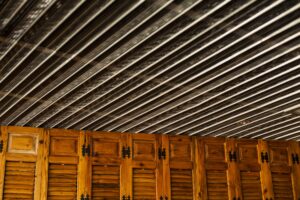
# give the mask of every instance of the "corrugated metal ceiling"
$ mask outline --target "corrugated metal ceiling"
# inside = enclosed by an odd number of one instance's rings
[[[133,132],[221,136],[236,137],[300,140],[300,36],[300,0],[236,0],[232,1],[216,0],[92,0],[0,0],[0,120],[2,125],[13,125],[43,127],[53,127],[124,132]]]

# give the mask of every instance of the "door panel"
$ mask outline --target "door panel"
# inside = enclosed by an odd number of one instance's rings
[[[248,140],[242,139],[244,140],[235,140],[236,146],[237,146],[238,162],[238,168],[240,176],[240,179],[241,195],[243,198],[243,200],[251,200],[253,199],[258,200],[262,200],[263,198],[262,194],[261,179],[260,175],[261,169],[259,162],[258,155],[259,155],[258,150],[258,142],[254,140]]]
[[[164,136],[162,147],[166,149],[166,159],[162,162],[165,162],[164,167],[164,178],[165,190],[166,196],[173,200],[180,199],[185,199],[187,200],[192,199],[196,199],[196,193],[194,188],[194,184],[196,172],[194,168],[194,143],[192,137],[182,136]]]
[[[197,149],[196,154],[197,168],[199,175],[198,174],[199,180],[195,184],[199,184],[199,191],[198,198],[202,200],[225,200],[229,197],[227,172],[228,166],[226,160],[226,150],[225,148],[226,142],[224,138],[212,138],[206,137],[208,138],[199,138],[197,141]]]
[[[133,200],[150,200],[159,199],[162,194],[162,189],[160,185],[162,181],[161,177],[162,177],[161,171],[162,171],[160,161],[158,157],[159,142],[159,138],[155,135],[143,134],[129,134],[128,137],[128,145],[132,150],[131,155],[132,155],[129,159],[128,174],[130,174],[130,178],[128,179],[128,183],[131,183],[129,187],[130,192]]]
[[[123,196],[128,199],[143,200],[164,199],[183,200],[224,200],[228,199],[259,200],[265,199],[288,200],[298,200],[300,193],[300,165],[295,156],[300,154],[300,144],[294,141],[285,142],[281,141],[241,140],[218,138],[197,138],[192,137],[142,134],[125,134],[101,132],[89,132],[55,129],[47,130],[35,128],[9,127],[1,127],[0,139],[3,143],[3,150],[0,154],[0,199],[7,200],[23,199],[38,200],[43,199],[68,200],[81,199],[82,195],[97,200],[122,200]],[[237,154],[233,157],[229,155],[233,152]]]
[[[1,189],[0,199],[6,200],[15,199],[33,199],[37,200],[40,199],[41,173],[41,165],[43,146],[43,129],[33,128],[11,127],[1,127],[1,140],[3,140],[4,147],[0,158],[1,160],[1,174],[0,191]]]
[[[94,132],[88,132],[89,139],[88,139],[91,146],[91,153],[89,170],[90,184],[89,192],[93,200],[121,200],[121,194],[126,193],[126,188],[125,188],[127,176],[126,172],[125,161],[122,157],[122,148],[126,146],[126,136],[123,134],[112,133]]]
[[[289,144],[286,142],[280,141],[270,141],[268,143],[270,155],[270,167],[272,178],[274,197],[277,200],[292,200],[294,199],[292,183],[291,166],[289,160]]]
[[[78,131],[65,130],[61,129],[50,129],[45,137],[46,145],[46,150],[44,154],[46,159],[45,166],[46,189],[45,193],[42,197],[42,199],[54,200],[57,199],[59,200],[62,199],[70,200],[79,199],[83,189],[84,181],[80,176],[80,173],[84,173],[83,171],[79,170],[81,166],[81,157],[82,157],[80,149],[81,149],[81,140],[80,138],[82,133]]]

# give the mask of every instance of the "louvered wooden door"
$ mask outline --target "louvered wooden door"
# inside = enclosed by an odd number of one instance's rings
[[[97,132],[89,133],[89,142],[91,149],[89,176],[90,178],[90,185],[89,192],[93,200],[122,200],[121,194],[126,194],[127,175],[126,172],[126,159],[123,159],[122,153],[122,149],[127,147],[127,137],[125,134],[109,133]]]
[[[80,199],[82,193],[84,189],[84,183],[83,174],[85,173],[82,167],[83,162],[82,160],[81,147],[84,139],[80,132],[76,131],[57,129],[52,129],[47,132],[45,137],[46,145],[44,156],[45,164],[44,162],[43,177],[45,181],[43,185],[44,191],[41,199],[46,200],[75,200]]]
[[[294,200],[293,190],[291,168],[289,157],[289,144],[286,142],[285,142],[272,141],[268,142],[270,157],[270,168],[272,179],[272,180],[274,195],[275,200]]]
[[[160,197],[163,197],[162,186],[162,163],[159,159],[158,153],[160,145],[159,144],[160,140],[157,135],[141,134],[133,134],[129,136],[128,145],[132,152],[130,152],[128,171],[129,176],[127,181],[129,189],[129,194],[132,200],[160,200]],[[128,194],[124,196],[128,199]]]
[[[4,144],[0,159],[1,159],[0,176],[1,179],[0,184],[0,199],[7,200],[40,200],[41,172],[41,159],[43,148],[43,129],[33,128],[7,127],[1,127],[1,139]]]
[[[196,160],[199,180],[195,183],[199,185],[199,189],[198,200],[229,200],[228,187],[228,181],[227,174],[228,166],[226,160],[225,147],[226,143],[224,138],[202,138],[197,140],[197,145]]]
[[[196,199],[196,193],[194,190],[195,173],[194,164],[194,146],[192,137],[180,136],[163,136],[162,141],[162,146],[166,153],[166,159],[163,160],[164,182],[164,190],[165,196],[164,200],[183,200],[191,200]]]
[[[263,200],[262,191],[260,172],[261,172],[261,167],[259,163],[258,152],[258,142],[254,140],[233,140],[236,144],[237,158],[237,166],[240,179],[238,182],[240,184],[241,196],[243,200]]]
[[[291,158],[290,162],[292,166],[291,168],[292,178],[292,182],[294,194],[294,199],[299,200],[300,200],[300,144],[297,142],[293,141],[289,141],[289,146],[290,160]]]

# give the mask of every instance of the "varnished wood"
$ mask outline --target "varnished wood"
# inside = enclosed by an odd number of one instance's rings
[[[162,193],[162,188],[157,187],[158,183],[162,181],[159,167],[159,163],[160,161],[158,157],[159,141],[157,135],[141,134],[132,134],[128,135],[129,139],[128,144],[131,150],[131,155],[129,159],[128,157],[129,166],[127,169],[130,176],[127,181],[128,186],[130,191],[130,196],[134,199],[159,199]]]
[[[266,151],[269,155],[269,151],[268,144],[266,141],[260,140],[258,142],[258,152],[259,162],[261,166],[261,181],[263,194],[263,198],[264,200],[269,199],[274,199],[274,195],[273,188],[271,172],[270,167],[270,162],[262,162],[261,157],[260,159],[261,152],[266,153]]]
[[[274,198],[280,200],[291,200],[295,199],[293,190],[292,185],[292,168],[290,147],[288,142],[282,141],[268,141],[268,145],[270,154],[270,167],[272,178],[273,190],[274,194]]]
[[[69,148],[69,152],[72,154],[78,153],[77,154],[79,159],[78,165],[78,169],[77,188],[77,198],[79,199],[82,194],[86,195],[90,195],[89,190],[87,186],[88,178],[87,174],[88,172],[88,161],[89,157],[87,156],[83,156],[81,152],[80,153],[80,148],[85,145],[88,144],[88,139],[87,135],[85,131],[80,131],[79,133],[78,152],[74,151],[73,148],[71,148],[69,147],[73,147],[73,145],[67,145]],[[71,141],[70,144],[75,143],[70,138],[69,141]],[[67,143],[67,140],[65,140],[65,143]]]
[[[169,160],[169,167],[166,168],[165,173],[167,173],[168,180],[163,181],[168,184],[169,190],[169,199],[185,199],[187,200],[194,199],[198,196],[195,193],[193,184],[195,177],[196,171],[194,167],[194,150],[193,141],[191,137],[183,136],[168,136],[168,138],[165,138],[166,142],[166,149],[167,155],[166,160]]]
[[[228,175],[228,179],[229,195],[229,199],[239,198],[241,199],[242,198],[241,187],[240,179],[240,175],[237,162],[238,162],[238,156],[236,143],[234,139],[227,139],[226,144],[226,151],[228,167],[228,172],[227,170]],[[235,160],[230,161],[229,156],[230,152],[233,153],[235,153],[236,157]]]
[[[203,139],[201,139],[197,138],[195,144],[195,161],[196,175],[196,179],[194,183],[196,188],[195,189],[196,194],[198,194],[196,199],[202,200],[206,200],[208,199],[207,194],[206,174],[205,163],[205,147]]]
[[[3,199],[4,182],[5,174],[5,163],[7,144],[7,127],[5,126],[1,126],[0,133],[0,142],[2,139],[3,143],[3,149],[2,153],[0,153],[0,185],[0,199]]]
[[[44,148],[43,143],[44,145],[43,137],[44,133],[44,129],[36,128],[12,127],[1,127],[1,136],[4,143],[3,152],[1,156],[1,168],[3,172],[0,176],[1,180],[0,186],[1,188],[1,199],[12,199],[21,197],[25,199],[28,198],[36,200],[40,200],[41,191],[42,159]]]
[[[170,155],[169,152],[170,152],[169,147],[169,136],[165,135],[163,135],[162,138],[162,149],[163,147],[166,151],[166,159],[163,160],[163,189],[164,197],[168,197],[168,199],[171,199],[171,192],[170,175],[170,163],[169,159],[168,159]]]
[[[150,134],[137,134],[84,131],[14,127],[1,127],[0,138],[4,143],[3,151],[0,155],[0,199],[16,199],[23,195],[23,199],[45,200],[58,199],[80,199],[81,195],[89,195],[90,199],[122,199],[123,195],[132,199],[153,199],[160,200],[160,197],[171,199],[198,200],[224,200],[238,198],[245,200],[273,199],[280,200],[299,199],[300,189],[300,165],[292,161],[292,154],[300,154],[300,144],[296,142],[252,140],[246,139],[241,140],[220,138],[176,136]],[[130,147],[130,156],[122,157],[122,147]],[[166,149],[166,158],[159,159],[158,153],[159,148]],[[90,145],[90,156],[82,155],[82,146],[86,147]],[[268,162],[262,162],[260,152],[268,153],[269,157]],[[230,161],[228,152],[236,152],[236,160]]]
[[[91,198],[95,197],[100,198],[108,198],[114,199],[118,198],[121,200],[123,195],[130,195],[130,191],[128,187],[129,174],[128,173],[128,159],[122,159],[122,147],[128,145],[128,135],[119,133],[93,132],[87,132],[88,137],[87,141],[90,145],[91,149],[91,154],[88,160],[88,173],[87,175],[88,181],[87,185],[89,194]],[[110,180],[112,182],[107,182]]]
[[[46,200],[47,198],[48,179],[48,168],[49,156],[48,158],[49,152],[50,138],[49,134],[49,130],[47,129],[45,129],[44,132],[43,141],[44,139],[44,148],[42,157],[42,161],[41,165],[42,169],[41,176],[42,174],[41,187],[41,200]]]
[[[294,196],[294,200],[296,200],[300,199],[300,164],[296,163],[293,163],[292,158],[290,155],[290,162],[292,167],[292,171],[291,173],[292,177],[292,181]],[[292,155],[292,154],[300,156],[300,147],[299,143],[294,141],[290,141],[289,144],[289,154]],[[299,158],[300,160],[300,157]]]
[[[84,163],[84,159],[81,154],[81,147],[84,142],[84,136],[83,132],[73,130],[55,129],[49,129],[46,134],[45,139],[45,143],[46,149],[44,152],[44,168],[45,166],[44,175],[44,187],[42,195],[42,199],[50,199],[66,198],[64,199],[73,198],[80,199],[80,195],[86,193],[85,188],[85,179],[86,173]]]

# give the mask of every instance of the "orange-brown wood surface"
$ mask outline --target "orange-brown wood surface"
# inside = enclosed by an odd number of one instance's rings
[[[33,128],[1,126],[0,141],[4,145],[0,154],[0,199],[7,200],[32,200],[48,199],[79,200],[88,198],[94,200],[216,200],[299,200],[300,194],[300,143],[293,141],[279,141],[245,140],[205,137],[171,136],[166,135],[117,133]]]
[[[200,160],[195,162],[199,162],[198,167],[196,170],[199,171],[199,176],[200,178],[198,183],[200,187],[200,191],[197,198],[201,200],[229,200],[229,188],[228,182],[229,178],[227,176],[228,166],[226,158],[226,140],[223,138],[212,138],[206,137],[197,139],[197,148],[196,150],[200,156],[197,158]]]
[[[0,186],[1,193],[0,194],[0,199],[7,200],[14,199],[33,200],[39,200],[41,192],[42,163],[43,145],[43,138],[44,130],[36,128],[26,128],[26,129],[19,127],[1,127],[1,139],[4,145],[1,157],[1,172],[0,177],[1,181]]]
[[[259,163],[258,141],[254,140],[234,140],[236,148],[237,156],[237,166],[236,170],[238,170],[239,176],[239,183],[238,181],[239,187],[239,196],[244,200],[262,200],[263,198],[262,194],[261,179],[260,175],[261,173],[261,167]]]

